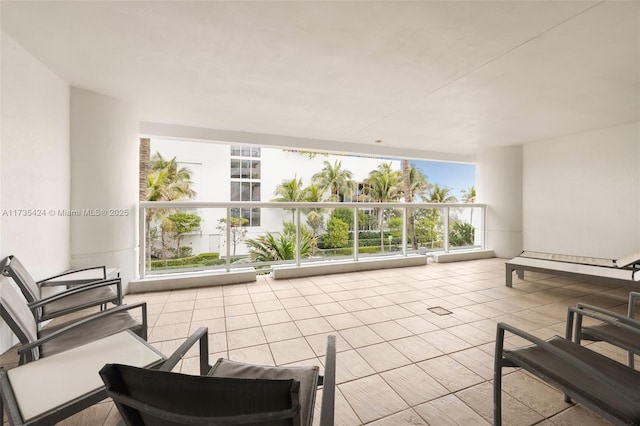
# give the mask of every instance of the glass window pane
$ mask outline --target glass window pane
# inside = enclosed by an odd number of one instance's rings
[[[247,146],[243,146],[242,149],[242,154],[240,154],[244,157],[250,157],[251,155],[251,147]]]
[[[261,155],[261,148],[259,147],[252,147],[252,157],[256,158],[257,157],[259,158]]]
[[[240,182],[231,182],[230,191],[230,201],[241,201],[240,194],[241,196],[240,187]]]
[[[261,193],[260,188],[260,183],[252,183],[251,186],[251,201],[260,201],[260,197]]]
[[[241,161],[237,159],[231,159],[231,178],[240,178],[241,176]]]
[[[250,162],[250,160],[241,160],[242,163],[241,178],[245,178],[247,179],[251,177]]]
[[[239,146],[232,145],[231,148],[231,156],[240,156],[241,152],[241,147]]]
[[[243,201],[251,201],[251,184],[248,182],[241,182],[241,191],[240,200]]]
[[[251,214],[252,212],[251,219],[251,225],[254,226],[260,226],[260,209],[258,208],[253,208]]]
[[[252,176],[250,176],[254,179],[260,179],[260,171],[261,167],[260,161],[253,160],[251,163],[252,171]]]

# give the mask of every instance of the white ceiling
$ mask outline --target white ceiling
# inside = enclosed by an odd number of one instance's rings
[[[531,142],[640,120],[640,1],[475,1],[253,1],[45,1],[1,1],[2,29],[69,84],[117,98],[137,106],[143,121],[245,133],[268,143],[320,149],[440,159],[470,159],[482,149]]]

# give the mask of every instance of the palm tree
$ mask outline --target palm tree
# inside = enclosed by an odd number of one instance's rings
[[[369,200],[375,202],[386,202],[397,201],[402,192],[401,188],[402,184],[402,175],[400,171],[391,169],[391,163],[381,163],[376,169],[370,172],[368,177],[365,181],[364,193]],[[377,209],[379,219],[379,227],[381,242],[381,247],[384,247],[384,236],[383,232],[384,216],[384,209],[381,208]]]
[[[476,191],[475,186],[472,186],[462,191],[462,201],[465,203],[475,203],[476,201]]]
[[[421,171],[410,165],[408,160],[404,159],[402,161],[403,192],[406,204],[410,204],[413,203],[416,195],[422,195],[430,186],[427,182],[426,176]],[[416,251],[418,247],[415,228],[415,218],[412,209],[407,209],[407,218],[408,222],[407,225],[412,247]]]
[[[324,160],[323,170],[313,175],[312,180],[316,184],[324,191],[330,191],[329,201],[343,201],[345,196],[350,196],[354,193],[356,185],[353,179],[353,173],[348,170],[342,169],[341,161],[335,160],[333,165],[328,161]]]
[[[300,202],[305,201],[305,189],[303,188],[302,179],[298,178],[296,173],[293,179],[283,180],[281,184],[277,186],[273,193],[279,197],[270,200],[274,202]],[[295,209],[286,209],[291,211],[292,215],[292,221],[295,221]]]
[[[296,245],[295,234],[283,232],[278,238],[269,232],[264,235],[259,236],[255,239],[247,239],[246,243],[250,249],[249,255],[251,260],[257,262],[264,262],[286,260],[291,260],[295,258],[296,252]],[[303,233],[300,237],[300,255],[302,258],[309,257],[311,250],[311,239],[309,235]]]
[[[472,186],[462,191],[462,201],[465,203],[475,203],[476,201],[476,191],[475,186]],[[470,222],[473,223],[473,208],[471,208],[470,218]]]
[[[434,184],[429,191],[425,200],[426,202],[433,203],[453,203],[457,202],[457,198],[451,194],[451,189],[447,187],[440,187],[439,184]]]
[[[192,183],[190,170],[184,167],[179,167],[175,156],[169,160],[164,159],[160,153],[156,152],[152,157],[150,163],[150,170],[147,179],[147,189],[145,199],[147,201],[171,201],[185,199],[190,199],[196,196],[196,192],[191,187]],[[154,217],[160,219],[163,224],[160,229],[163,233],[169,229],[163,221],[170,209],[148,209],[145,215],[147,246],[147,259],[150,263],[151,255],[151,246],[150,242],[151,230],[151,223]]]

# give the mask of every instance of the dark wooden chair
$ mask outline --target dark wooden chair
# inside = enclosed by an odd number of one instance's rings
[[[34,311],[37,321],[44,321],[92,307],[100,306],[103,311],[108,304],[121,305],[123,298],[120,278],[106,279],[106,270],[105,266],[69,271],[37,282],[18,259],[14,255],[4,258],[0,264],[2,275],[9,277],[15,282]],[[82,271],[87,271],[97,269],[97,278],[88,280],[73,280],[72,275]],[[43,297],[42,291],[43,287],[62,286],[65,290],[49,297]],[[63,280],[59,278],[69,277]]]
[[[569,402],[573,399],[587,407],[614,424],[619,425],[640,425],[640,372],[567,339],[557,336],[545,341],[507,324],[498,323],[497,330],[494,364],[494,425],[502,425],[501,399],[502,367],[520,367],[562,391],[565,395],[565,401]],[[504,349],[505,332],[509,332],[531,342],[528,346],[512,349]]]
[[[131,425],[234,425],[238,424],[263,425],[295,425],[312,426],[316,392],[319,385],[323,385],[323,392],[319,425],[324,426],[334,425],[335,373],[335,336],[328,336],[325,375],[320,377],[318,366],[262,366],[220,359],[212,366],[201,366],[200,376],[172,373],[173,363],[169,359],[158,371],[116,364],[107,364],[100,372],[108,394],[114,401],[126,424]]]
[[[14,286],[6,277],[0,275],[0,316],[9,326],[21,343],[17,350],[20,355],[20,364],[30,362],[100,338],[126,330],[131,330],[146,341],[148,331],[146,305],[144,302],[130,305],[122,305],[89,315],[73,321],[47,326],[41,329],[30,306]],[[136,309],[140,309],[139,319],[132,315],[130,311]]]

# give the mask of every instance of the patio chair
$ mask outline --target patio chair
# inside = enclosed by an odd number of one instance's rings
[[[628,354],[627,359],[628,365],[633,369],[635,354],[640,354],[640,321],[635,319],[635,309],[636,299],[640,298],[640,293],[630,291],[627,316],[589,304],[579,303],[575,307],[570,307],[567,314],[566,333],[565,337],[579,344],[584,340],[589,341],[599,341],[606,342],[626,350]],[[587,326],[583,325],[583,317],[591,318],[598,322]]]
[[[0,418],[4,417],[2,411],[5,406],[10,425],[24,426],[29,425],[53,425],[107,398],[105,387],[99,373],[106,363],[123,363],[134,366],[148,368],[158,368],[169,359],[179,359],[186,354],[195,343],[199,342],[201,369],[208,365],[208,329],[203,327],[195,331],[171,356],[167,357],[147,342],[129,331],[121,332],[18,367],[7,370],[0,368],[0,389],[4,406],[0,402]]]
[[[19,260],[13,255],[5,258],[0,265],[1,274],[9,277],[18,285],[24,296],[34,309],[34,314],[38,322],[55,318],[91,307],[100,306],[102,310],[106,309],[107,304],[111,303],[121,306],[123,297],[120,278],[106,280],[106,267],[90,268],[70,271],[36,282]],[[70,280],[61,281],[56,279],[65,277],[81,271],[87,271],[93,269],[101,269],[103,279],[83,280],[76,281]],[[42,287],[65,286],[66,290],[48,298],[44,298],[42,294]]]
[[[0,276],[0,317],[7,323],[21,343],[18,349],[21,365],[86,343],[125,330],[131,330],[144,339],[147,340],[147,320],[146,303],[142,302],[130,305],[122,305],[86,316],[76,321],[48,326],[40,329],[38,323],[24,298],[6,277]],[[136,319],[129,311],[141,308],[140,320]]]
[[[194,425],[198,424],[233,425],[237,424],[266,425],[295,425],[312,426],[317,385],[323,385],[322,403],[319,424],[323,426],[334,425],[335,375],[335,336],[329,336],[324,379],[319,375],[318,366],[295,366],[283,367],[261,366],[219,359],[214,366],[196,376],[168,372],[173,367],[167,362],[158,370],[143,369],[124,365],[107,364],[100,372],[108,394],[114,402],[127,425]]]
[[[502,367],[521,367],[564,393],[566,402],[573,400],[584,405],[612,423],[618,425],[640,425],[640,372],[614,360],[569,340],[556,336],[545,341],[507,324],[499,323],[497,329],[494,365],[494,425],[502,425],[501,399]],[[504,338],[507,331],[528,341],[530,345],[512,349],[504,349]]]

